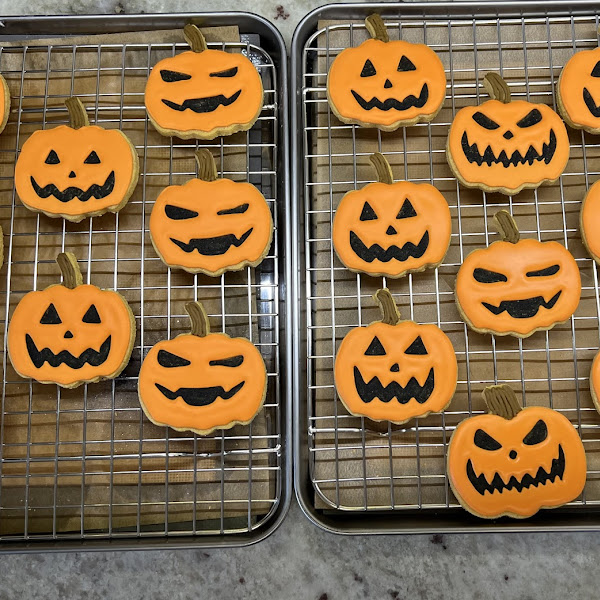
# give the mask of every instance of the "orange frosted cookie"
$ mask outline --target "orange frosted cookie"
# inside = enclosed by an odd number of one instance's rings
[[[343,50],[332,63],[327,80],[327,94],[330,108],[342,122],[377,128],[386,131],[394,131],[400,127],[431,121],[441,109],[446,96],[446,78],[444,68],[437,54],[426,45],[400,41],[390,41],[384,22],[379,15],[373,14],[365,19],[365,25],[372,38],[355,47]]]
[[[435,268],[441,263],[449,247],[451,232],[451,218],[448,204],[440,192],[430,184],[416,184],[405,181],[394,183],[390,165],[382,154],[376,153],[369,158],[378,171],[378,183],[369,184],[360,190],[352,191],[344,196],[336,211],[333,223],[333,242],[336,253],[345,266],[353,271],[366,273],[373,276],[401,277],[410,272],[418,272],[430,267]]]
[[[464,419],[457,427],[450,440],[447,463],[449,481],[453,492],[462,506],[471,513],[482,518],[497,518],[503,516],[518,518],[530,517],[541,509],[558,507],[577,498],[583,490],[586,480],[586,458],[582,442],[577,431],[565,416],[552,409],[538,406],[522,408],[511,388],[506,385],[485,387],[483,394],[489,413]]]
[[[487,248],[475,250],[468,255],[459,269],[456,281],[456,301],[461,316],[470,327],[478,332],[527,337],[539,330],[547,330],[571,317],[579,303],[581,292],[581,278],[575,259],[565,247],[554,241],[542,242],[532,239],[520,240],[520,234],[512,217],[507,211],[501,210],[493,216],[502,239],[493,243]]]
[[[591,370],[590,375],[590,389],[593,401],[597,411],[600,412],[600,352],[598,352],[595,357],[593,361]]]
[[[261,78],[254,64],[243,54],[208,49],[203,35],[195,25],[189,24],[184,27],[184,36],[192,50],[159,61],[151,71],[145,90],[145,102],[149,117],[156,129],[163,135],[184,138],[211,139],[250,129],[257,119],[262,109],[263,101],[263,88]]]
[[[0,124],[0,133],[3,131],[7,123],[9,117],[11,100],[10,91],[6,82],[6,81],[2,75],[0,75],[0,110],[2,110]]]
[[[22,298],[13,313],[8,330],[8,351],[13,367],[21,377],[29,377],[43,383],[54,383],[66,388],[73,388],[85,383],[91,383],[118,376],[129,361],[135,338],[135,319],[127,302],[119,293],[84,284],[75,256],[70,252],[58,254],[57,260],[63,275],[63,284],[52,285],[42,291],[31,291]]]
[[[352,330],[343,339],[336,356],[334,371],[336,388],[340,398],[350,413],[377,421],[386,420],[400,424],[413,418],[426,416],[431,412],[441,412],[448,406],[454,394],[457,382],[457,362],[452,344],[444,332],[433,324],[419,324],[410,320],[402,320],[389,290],[381,288],[374,296],[382,310],[382,320]]]
[[[234,182],[227,179],[218,179],[214,159],[208,148],[196,152],[200,177],[189,181],[182,186],[169,186],[161,192],[154,205],[150,219],[150,234],[153,245],[159,256],[169,267],[180,268],[192,273],[201,272],[211,276],[217,276],[225,272],[258,265],[267,254],[272,241],[273,227],[271,212],[263,195],[252,184]]]
[[[89,123],[85,109],[78,98],[73,97],[66,101],[70,117],[70,126],[62,125],[51,129],[35,131],[24,143],[15,167],[15,187],[21,202],[32,211],[41,212],[50,217],[60,217],[77,223],[87,217],[102,215],[108,211],[117,212],[124,207],[135,189],[139,175],[139,159],[134,146],[122,132],[114,129],[108,130]]]
[[[185,305],[192,325],[190,334],[182,334],[171,340],[163,340],[153,346],[143,361],[139,376],[138,391],[141,405],[148,418],[157,425],[165,425],[180,431],[189,430],[205,436],[216,429],[226,429],[238,424],[247,425],[260,410],[265,400],[267,388],[267,374],[265,365],[259,350],[246,338],[231,338],[223,333],[210,333],[210,326],[205,310],[199,302],[192,302]]]
[[[497,191],[509,195],[515,194],[526,188],[537,188],[543,183],[556,181],[563,172],[569,157],[569,142],[565,125],[558,115],[547,105],[530,103],[526,101],[511,101],[509,88],[498,75],[489,72],[484,79],[484,86],[492,99],[478,106],[462,108],[456,115],[450,128],[446,149],[447,160],[456,177],[464,186],[482,189],[487,192]]]
[[[588,191],[581,206],[580,215],[580,228],[583,242],[588,251],[595,260],[600,263],[600,181],[597,181]]]

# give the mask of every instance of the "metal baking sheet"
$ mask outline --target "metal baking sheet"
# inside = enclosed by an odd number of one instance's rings
[[[317,9],[300,22],[292,45],[292,130],[299,132],[292,149],[294,227],[296,326],[302,334],[295,340],[294,363],[302,366],[295,376],[295,486],[299,502],[309,518],[323,528],[340,533],[384,533],[600,529],[600,421],[589,392],[589,368],[600,344],[598,269],[581,244],[578,222],[580,205],[587,189],[600,177],[600,137],[569,129],[571,160],[558,183],[511,197],[465,189],[456,182],[446,162],[444,150],[448,127],[458,109],[488,99],[480,82],[487,71],[496,71],[507,79],[515,98],[526,98],[556,107],[555,90],[562,67],[574,52],[599,46],[597,3],[577,0],[573,2],[429,3],[336,5]],[[588,479],[583,495],[563,508],[542,512],[527,521],[503,519],[490,522],[474,518],[459,506],[449,487],[445,465],[448,441],[456,425],[465,417],[485,411],[480,392],[486,384],[509,382],[527,405],[551,406],[568,417],[581,435],[588,459]],[[378,318],[371,295],[378,287],[389,286],[405,317],[438,324],[452,339],[459,362],[459,381],[455,397],[446,412],[400,426],[377,427],[362,418],[350,415],[337,397],[332,376],[334,357],[341,341],[350,329]],[[456,273],[465,255],[498,239],[490,218],[501,207],[513,212],[524,237],[560,241],[574,254],[582,275],[582,300],[570,321],[524,340],[484,336],[468,330],[456,310],[453,288]],[[395,177],[432,183],[442,191],[450,206],[453,222],[452,245],[441,267],[394,281],[349,273],[335,255],[331,242],[331,219],[343,194],[374,180],[367,155],[380,150],[393,161]],[[447,73],[447,98],[443,109],[433,122],[390,133],[341,124],[327,108],[325,73],[339,51],[367,39],[363,19],[373,11],[382,14],[392,38],[427,43],[440,57]]]
[[[5,18],[1,22],[3,40],[27,39],[0,52],[0,67],[14,95],[7,132],[17,140],[13,148],[2,148],[2,194],[0,198],[0,222],[4,229],[5,264],[2,273],[2,330],[4,350],[0,442],[0,551],[216,546],[249,544],[265,537],[277,527],[288,509],[291,491],[290,420],[290,313],[287,308],[290,233],[288,228],[287,151],[288,144],[286,52],[280,33],[264,19],[247,13],[179,14],[167,15]],[[154,182],[182,183],[195,175],[194,163],[181,161],[203,143],[162,137],[148,124],[139,87],[132,86],[133,77],[146,77],[159,54],[174,54],[188,48],[184,42],[164,44],[133,42],[48,46],[43,38],[180,29],[191,20],[203,27],[238,26],[240,43],[209,43],[209,47],[245,52],[257,66],[265,88],[265,104],[256,125],[248,132],[207,143],[217,155],[220,173],[238,180],[249,180],[263,192],[273,212],[275,228],[272,248],[260,267],[212,278],[169,271],[153,251],[148,232],[148,218],[158,190]],[[51,255],[76,247],[85,279],[100,286],[116,289],[128,299],[136,318],[137,337],[130,364],[118,379],[67,391],[22,380],[15,375],[6,353],[6,333],[12,309],[27,290],[45,288],[57,274]],[[184,301],[206,299],[213,329],[250,338],[260,348],[268,368],[268,395],[263,409],[252,425],[217,431],[205,438],[154,426],[145,418],[137,400],[137,376],[143,356],[156,341],[176,335],[185,329]],[[67,119],[58,103],[80,88],[84,78],[94,91],[83,98],[92,122],[130,131],[140,157],[140,180],[133,198],[118,215],[107,215],[74,225],[28,213],[16,198],[12,185],[12,167],[24,140],[25,126],[40,128]],[[244,157],[242,170],[228,173],[226,157],[236,152]],[[105,93],[105,77],[120,80],[119,94]],[[33,81],[45,83],[44,94],[31,94]],[[84,57],[98,58],[92,69]],[[14,438],[19,426],[26,436]],[[68,80],[66,91],[56,82]]]

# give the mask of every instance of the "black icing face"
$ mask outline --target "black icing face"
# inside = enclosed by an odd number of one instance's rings
[[[600,118],[600,104],[596,104],[588,88],[584,86],[583,91],[583,99],[585,103],[591,114],[595,117]],[[594,78],[600,78],[600,61],[598,61],[594,67],[590,75]]]
[[[361,240],[359,233],[351,229],[350,234],[350,247],[361,260],[370,263],[376,260],[387,263],[393,260],[403,262],[411,258],[422,258],[429,246],[429,233],[426,229],[417,245],[408,241],[400,245],[392,243],[386,247],[378,243],[368,246]],[[385,230],[385,235],[390,242],[398,240],[400,228],[408,228],[411,233],[410,218],[418,216],[410,200],[406,198],[403,203],[393,222],[389,224]],[[386,218],[377,214],[369,202],[365,202],[359,219],[361,222],[370,221],[377,221]]]

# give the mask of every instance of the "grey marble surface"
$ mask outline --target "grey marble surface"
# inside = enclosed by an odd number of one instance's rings
[[[267,540],[249,548],[200,551],[168,551],[16,555],[0,557],[0,599],[33,598],[63,599],[68,598],[170,600],[209,598],[351,600],[355,598],[389,599],[486,598],[513,598],[521,600],[593,598],[598,587],[596,567],[600,560],[600,534],[459,535],[362,537],[341,537],[325,533],[309,523],[294,501],[289,515],[280,528]],[[0,0],[0,15],[22,14],[156,12],[244,9],[246,5],[223,0],[193,3],[181,0],[18,0]],[[274,22],[281,30],[288,43],[295,26],[305,13],[324,2],[317,0],[254,0],[251,8]]]

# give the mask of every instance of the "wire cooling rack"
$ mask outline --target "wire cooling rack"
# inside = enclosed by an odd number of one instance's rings
[[[186,50],[186,44],[157,42],[136,36],[136,42],[52,44],[37,39],[0,48],[0,68],[9,85],[13,101],[9,122],[0,144],[0,221],[4,228],[6,261],[1,314],[5,353],[2,388],[3,408],[0,423],[0,540],[7,548],[40,547],[31,542],[85,543],[143,546],[164,542],[173,545],[239,544],[261,539],[284,513],[288,490],[285,445],[286,420],[283,366],[285,362],[282,279],[285,227],[281,217],[285,200],[283,114],[281,55],[277,64],[261,43],[276,49],[279,41],[262,23],[247,15],[211,18],[215,25],[239,25],[241,31],[266,31],[267,35],[243,34],[240,42],[209,43],[209,47],[245,53],[257,67],[265,87],[264,108],[251,131],[204,143],[161,137],[148,122],[143,102],[144,83],[153,65],[162,58]],[[60,281],[54,255],[65,250],[76,252],[86,282],[121,292],[135,313],[137,335],[130,363],[117,379],[67,390],[18,378],[6,355],[6,334],[11,313],[24,294]],[[142,359],[155,342],[189,330],[184,304],[194,299],[205,303],[213,330],[249,338],[261,351],[268,369],[268,391],[264,407],[252,424],[217,431],[206,438],[153,425],[142,413],[137,397],[137,377]],[[211,148],[222,176],[255,184],[262,192],[273,212],[274,236],[270,252],[259,267],[212,278],[169,270],[154,253],[147,226],[154,199],[165,185],[180,184],[197,175],[193,157],[197,147]],[[32,214],[18,201],[13,188],[13,165],[25,140],[34,130],[68,122],[63,99],[78,94],[87,109],[91,123],[123,130],[132,140],[140,157],[140,182],[127,206],[117,215],[109,214],[76,224]],[[180,29],[190,18],[155,16],[153,21],[108,19],[89,21],[37,22],[37,31],[81,33],[145,29]],[[202,24],[214,24],[205,15]]]
[[[600,503],[600,418],[591,400],[588,377],[591,363],[600,343],[598,269],[581,244],[578,223],[580,204],[588,188],[600,177],[600,137],[569,129],[571,158],[564,174],[557,183],[511,197],[465,189],[454,178],[445,159],[445,144],[449,125],[458,109],[489,99],[480,82],[488,71],[498,72],[508,81],[514,98],[549,104],[556,109],[556,87],[562,67],[575,51],[598,47],[598,16],[592,3],[528,3],[526,10],[515,3],[474,5],[465,3],[407,4],[393,9],[386,5],[347,5],[313,13],[300,25],[294,44],[297,107],[296,120],[303,133],[296,146],[299,220],[300,295],[305,308],[299,326],[308,332],[297,353],[306,357],[306,371],[298,378],[298,392],[306,401],[297,412],[297,488],[303,509],[319,524],[337,532],[367,532],[483,529],[487,526],[461,510],[449,486],[445,465],[448,442],[458,422],[471,415],[485,411],[480,391],[488,384],[510,382],[526,406],[541,405],[555,408],[570,419],[582,438],[588,458],[588,482],[582,495],[564,509],[552,511],[522,524],[499,523],[506,528],[598,526],[598,522],[584,521]],[[349,415],[336,394],[333,378],[334,359],[342,339],[352,329],[380,318],[371,294],[384,285],[390,288],[405,318],[438,324],[452,340],[459,363],[459,380],[455,397],[446,412],[398,426]],[[502,207],[514,215],[524,237],[560,241],[572,252],[581,271],[583,286],[580,307],[568,322],[524,340],[480,335],[469,330],[461,320],[454,302],[454,278],[465,255],[498,239],[490,217]],[[443,193],[451,209],[453,227],[451,246],[441,267],[395,280],[350,273],[336,257],[331,240],[332,218],[343,194],[375,180],[368,156],[378,150],[391,161],[395,179],[432,183]],[[391,38],[428,44],[443,61],[447,77],[447,98],[443,109],[432,123],[387,133],[341,123],[327,108],[326,73],[340,51],[368,39],[363,18],[372,12],[382,13]]]

